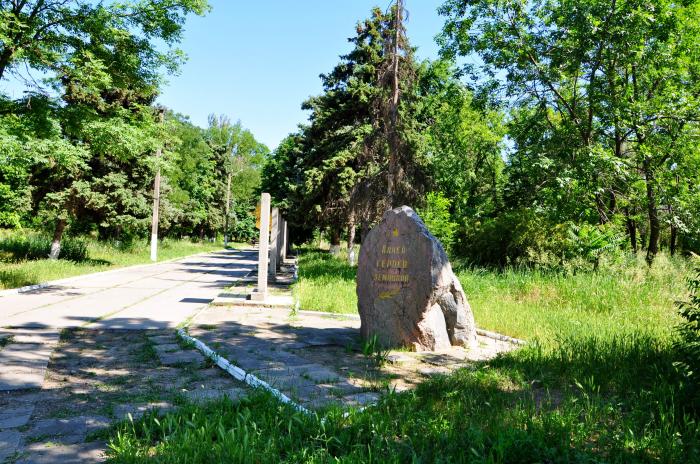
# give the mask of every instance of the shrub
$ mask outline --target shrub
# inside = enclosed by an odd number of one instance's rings
[[[256,227],[256,221],[254,213],[248,209],[245,205],[234,207],[234,217],[231,223],[230,229],[231,239],[235,241],[248,242],[253,242],[259,233]]]
[[[558,266],[561,262],[565,247],[566,233],[566,227],[551,223],[528,210],[517,210],[504,213],[495,218],[466,225],[462,231],[458,246],[459,254],[466,258],[473,264],[480,266],[491,266],[504,267],[508,265],[524,264],[547,268]]]
[[[450,208],[450,201],[441,192],[435,193],[432,192],[427,195],[425,208],[419,210],[418,212],[428,229],[442,244],[446,252],[450,254],[454,242],[457,224],[451,221]]]
[[[602,257],[617,258],[626,236],[616,224],[599,225],[566,223],[557,223],[526,209],[503,213],[497,217],[465,226],[462,231],[457,249],[470,263],[479,266],[496,266],[501,268],[511,265],[547,269],[579,270],[596,268]]]
[[[17,261],[46,259],[49,253],[51,245],[51,240],[48,236],[38,235],[30,235],[28,236],[13,236],[0,240],[0,250],[10,254],[12,260]],[[64,238],[61,243],[60,259],[75,261],[85,261],[88,257],[87,243],[84,240],[75,238]]]
[[[690,296],[688,300],[679,303],[679,311],[683,321],[677,329],[679,336],[675,344],[680,360],[675,364],[681,371],[686,381],[684,386],[691,406],[695,409],[700,409],[700,268],[697,268],[695,278],[689,279]]]

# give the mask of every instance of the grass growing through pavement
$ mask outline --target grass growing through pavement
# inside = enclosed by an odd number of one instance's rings
[[[150,263],[150,244],[144,240],[136,241],[128,247],[120,246],[113,243],[100,242],[96,240],[84,240],[87,247],[87,259],[81,261],[37,259],[16,259],[9,246],[4,248],[0,245],[0,289],[7,288],[15,288],[38,283],[138,264]],[[224,248],[221,243],[201,242],[194,242],[187,240],[174,240],[166,239],[159,242],[158,256],[159,262],[203,252],[213,251]],[[14,240],[13,236],[5,236],[0,242]]]
[[[672,327],[676,324],[674,301],[684,295],[683,283],[689,264],[662,259],[651,272],[634,262],[596,272],[567,275],[513,269],[500,273],[461,269],[459,276],[474,307],[477,323],[488,328],[530,339],[531,343],[519,350],[444,377],[427,380],[414,391],[387,395],[378,405],[345,417],[338,411],[330,411],[324,416],[303,416],[263,394],[255,394],[241,403],[217,402],[202,407],[190,405],[161,419],[151,416],[134,423],[124,423],[113,433],[109,451],[112,462],[354,462],[595,463],[700,462],[700,432],[698,407],[682,394],[683,379],[674,366]],[[295,288],[302,308],[341,312],[354,312],[354,270],[335,258],[308,250],[300,259],[300,279]]]

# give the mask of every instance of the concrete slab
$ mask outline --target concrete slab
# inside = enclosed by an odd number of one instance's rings
[[[18,404],[14,406],[0,410],[0,429],[14,428],[24,426],[29,420],[34,410],[35,405],[31,403],[25,403],[23,404]]]
[[[17,461],[17,464],[53,464],[57,463],[66,464],[79,464],[104,462],[106,459],[104,452],[106,444],[102,442],[93,442],[64,445],[48,442],[50,443],[32,443],[25,448],[26,456]]]
[[[153,402],[155,403],[135,404],[125,404],[114,406],[114,415],[117,420],[128,419],[129,415],[135,420],[135,419],[139,418],[149,411],[156,410],[160,413],[164,413],[173,409],[173,405],[167,402]]]
[[[18,452],[21,442],[21,435],[19,432],[12,430],[6,431],[0,431],[0,462],[4,462],[13,456]]]

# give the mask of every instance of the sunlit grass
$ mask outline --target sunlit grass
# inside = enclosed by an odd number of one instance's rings
[[[662,254],[650,270],[642,260],[631,257],[625,262],[602,267],[598,272],[583,272],[572,274],[513,268],[501,271],[469,268],[456,270],[480,327],[520,338],[552,341],[558,337],[595,334],[604,337],[611,334],[644,333],[668,338],[678,319],[675,303],[686,294],[686,279],[690,274],[690,262],[681,258],[672,260]],[[302,309],[342,313],[357,313],[357,299],[355,285],[356,268],[349,267],[343,254],[337,258],[323,251],[302,250],[299,265],[299,280],[293,288]]]

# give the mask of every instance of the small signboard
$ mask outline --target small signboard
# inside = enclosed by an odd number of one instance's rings
[[[255,215],[256,219],[256,228],[259,230],[261,226],[260,222],[261,218],[261,205],[258,203],[256,207]],[[271,219],[270,220],[269,224],[271,224]],[[270,219],[271,217],[271,215],[270,214]]]

